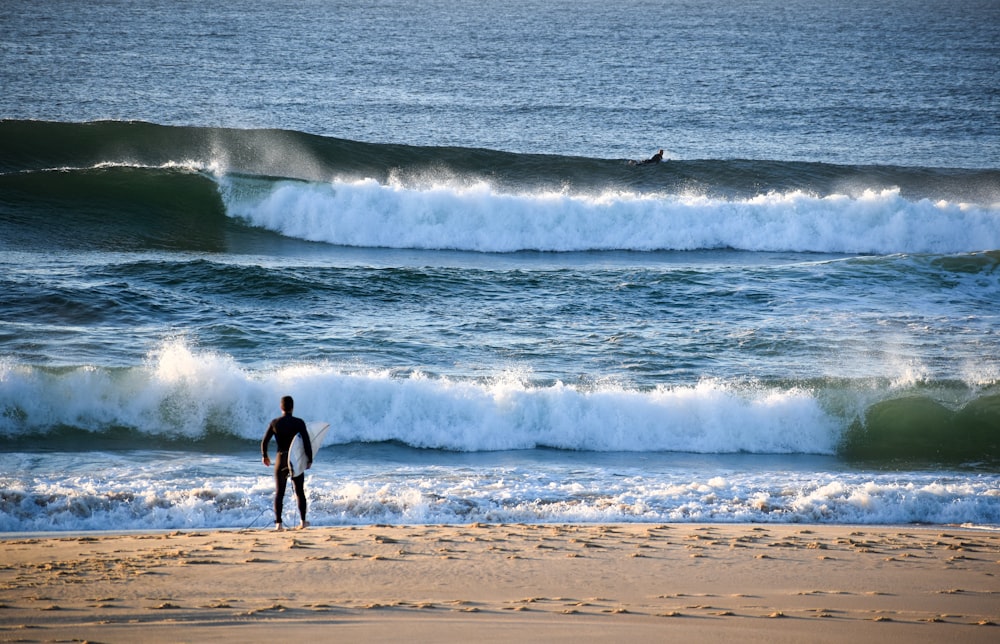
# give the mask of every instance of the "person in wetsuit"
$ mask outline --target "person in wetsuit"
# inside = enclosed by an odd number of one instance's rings
[[[651,164],[660,163],[663,158],[664,151],[665,150],[661,149],[650,158],[642,162],[642,164]]]
[[[271,438],[275,438],[277,452],[274,467],[276,490],[274,499],[275,529],[279,531],[283,529],[282,519],[283,503],[289,472],[288,452],[294,437],[300,434],[307,459],[307,469],[311,467],[313,455],[312,448],[307,428],[303,420],[292,415],[294,404],[292,396],[284,396],[281,400],[282,416],[271,420],[261,443],[262,460],[265,466],[271,466],[271,461],[268,455],[268,448]],[[292,477],[294,490],[297,500],[301,521],[299,529],[304,529],[309,525],[306,519],[307,503],[304,488],[304,472]]]

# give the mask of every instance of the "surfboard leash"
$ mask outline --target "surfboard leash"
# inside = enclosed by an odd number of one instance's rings
[[[264,514],[268,509],[266,506],[253,520],[247,527],[243,529],[251,529]]]

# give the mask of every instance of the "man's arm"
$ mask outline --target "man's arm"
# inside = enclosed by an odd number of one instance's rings
[[[269,425],[261,444],[262,463],[266,466],[270,466],[271,462],[268,455],[268,446],[271,439],[274,435],[273,424]]]

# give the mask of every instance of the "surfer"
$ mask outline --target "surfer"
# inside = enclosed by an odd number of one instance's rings
[[[280,401],[282,416],[271,420],[261,443],[262,460],[265,466],[271,466],[271,461],[268,455],[268,448],[271,438],[275,438],[277,452],[274,467],[276,490],[274,501],[275,523],[275,530],[283,531],[282,517],[283,503],[289,472],[289,448],[296,435],[300,435],[308,462],[306,468],[311,467],[313,454],[309,434],[303,420],[292,415],[294,404],[292,396],[283,396]],[[304,529],[309,525],[306,519],[307,503],[304,488],[304,472],[292,477],[293,485],[298,504],[301,521],[299,529]]]
[[[628,162],[630,166],[631,165],[640,165],[657,164],[663,161],[664,150],[660,149],[658,152],[648,159],[637,161],[632,160]]]
[[[659,151],[650,158],[642,162],[642,164],[651,164],[660,163],[663,159],[664,150],[660,149]]]

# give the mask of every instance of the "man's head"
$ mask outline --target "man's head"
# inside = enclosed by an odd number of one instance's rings
[[[281,398],[281,410],[286,413],[292,413],[294,406],[294,401],[291,395],[286,395]]]

